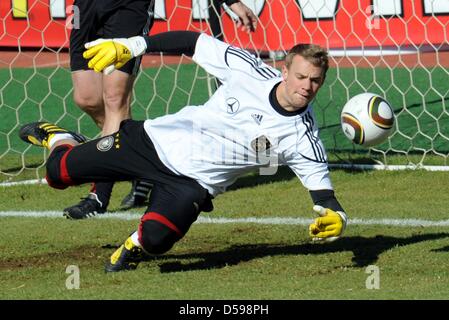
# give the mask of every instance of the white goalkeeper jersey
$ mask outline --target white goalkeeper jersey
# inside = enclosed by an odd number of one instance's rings
[[[229,45],[203,33],[197,40],[193,60],[211,74],[219,79],[222,84],[205,104],[200,106],[186,106],[177,113],[145,121],[144,128],[151,139],[162,162],[175,173],[195,179],[214,196],[222,192],[240,176],[250,171],[259,170],[260,174],[275,174],[279,165],[287,165],[292,169],[308,190],[332,189],[324,147],[318,136],[318,128],[310,105],[300,113],[286,112],[275,100],[275,88],[282,80],[281,73],[244,50]]]

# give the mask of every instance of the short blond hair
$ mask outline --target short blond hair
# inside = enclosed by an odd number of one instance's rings
[[[312,44],[298,44],[291,48],[286,56],[285,61],[285,65],[288,70],[292,63],[294,56],[299,55],[301,56],[314,65],[314,66],[321,67],[323,71],[323,78],[324,78],[329,67],[328,52],[323,48],[318,45]]]

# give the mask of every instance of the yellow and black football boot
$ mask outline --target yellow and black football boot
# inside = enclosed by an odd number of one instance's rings
[[[31,144],[49,149],[49,141],[54,135],[63,133],[70,134],[76,142],[82,143],[86,142],[86,138],[80,134],[66,130],[54,124],[46,122],[34,122],[25,125],[20,128],[19,134],[20,138],[24,141]]]
[[[131,237],[128,237],[124,243],[114,252],[105,266],[105,272],[115,272],[127,270],[132,270],[136,269],[138,265],[142,260],[145,254],[142,248],[138,247],[132,242]]]

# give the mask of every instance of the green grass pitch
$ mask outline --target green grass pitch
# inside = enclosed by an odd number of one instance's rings
[[[195,223],[187,235],[166,254],[141,263],[136,271],[113,274],[104,274],[103,264],[112,253],[138,225],[138,218],[144,211],[145,207],[131,211],[136,214],[135,220],[96,219],[73,221],[57,218],[0,217],[2,232],[0,236],[0,299],[266,299],[447,299],[449,295],[449,280],[447,266],[449,255],[449,238],[447,205],[449,196],[446,191],[449,173],[416,171],[390,172],[349,172],[338,170],[331,172],[338,197],[351,219],[343,238],[333,243],[325,245],[310,245],[306,225],[265,225],[250,223],[209,224]],[[248,176],[240,179],[232,189],[215,200],[215,211],[206,216],[229,218],[263,218],[272,217],[313,219],[311,200],[297,178],[286,169],[281,169],[279,175],[271,177]],[[58,211],[86,194],[86,186],[64,191],[53,190],[47,186],[32,186],[2,187],[0,194],[0,211]],[[416,219],[434,221],[446,221],[446,225],[430,227],[417,225],[407,226],[382,224],[374,225],[351,224],[351,222],[387,219]],[[69,276],[65,270],[70,266],[76,266],[80,272],[80,285],[78,290],[67,290],[66,283]],[[129,189],[129,183],[120,183],[115,187],[110,210],[119,210],[119,202]],[[379,289],[368,289],[370,265],[379,269]]]

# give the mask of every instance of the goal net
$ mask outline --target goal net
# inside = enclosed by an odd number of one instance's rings
[[[213,0],[180,0],[172,1],[156,0],[155,13],[156,19],[151,34],[173,30],[191,30],[208,32],[234,45],[248,49],[277,67],[281,67],[285,52],[296,43],[316,43],[330,50],[331,66],[325,83],[314,103],[321,136],[329,155],[331,165],[350,166],[357,165],[417,168],[425,167],[439,170],[448,169],[449,140],[449,0],[241,0],[257,14],[259,22],[257,31],[249,35],[236,28],[229,14]],[[72,5],[72,0],[14,0],[0,2],[0,182],[43,178],[46,151],[26,144],[18,138],[18,130],[23,123],[41,120],[51,121],[92,138],[97,137],[99,132],[92,120],[75,105],[67,50],[71,28],[77,28],[77,8]],[[141,69],[135,84],[132,106],[134,119],[152,118],[177,111],[185,105],[203,103],[215,89],[216,84],[202,69],[193,64],[188,57],[144,56]],[[374,92],[388,100],[393,107],[396,118],[394,132],[386,142],[368,149],[353,145],[342,133],[340,123],[340,112],[345,102],[351,97],[362,92]]]

